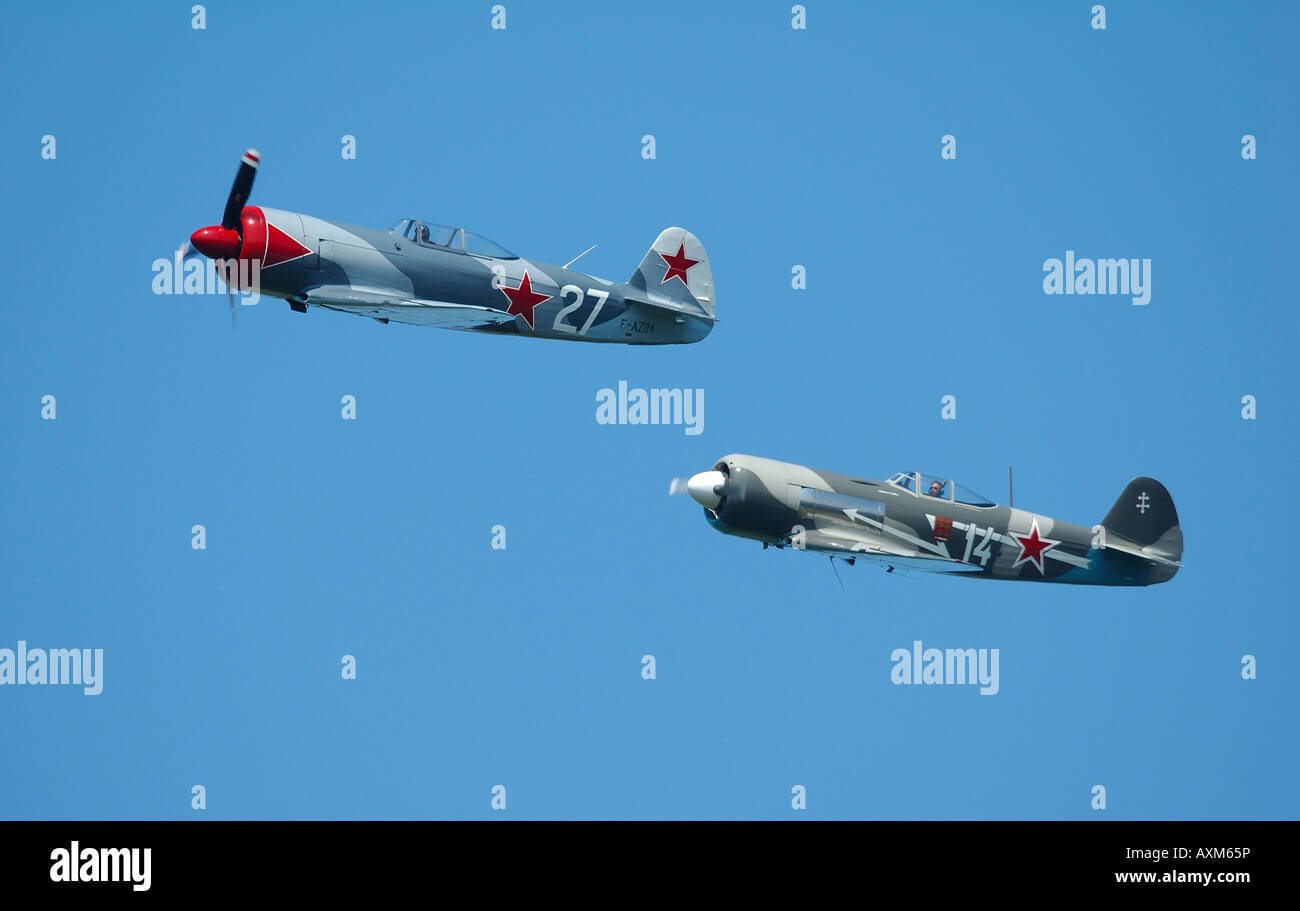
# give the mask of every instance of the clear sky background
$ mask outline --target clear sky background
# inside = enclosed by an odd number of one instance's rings
[[[26,5],[8,12],[1,40],[4,305],[0,319],[0,646],[104,648],[104,692],[92,698],[73,687],[0,687],[0,818],[494,818],[490,789],[505,784],[512,818],[1296,818],[1296,434],[1297,8],[1291,3],[1107,3],[1107,29],[1091,30],[1089,4],[808,4],[806,31],[791,29],[790,3],[507,3],[507,30],[493,31],[483,3],[207,3],[207,30],[191,30],[190,3]],[[474,229],[529,257],[560,264],[597,242],[581,265],[603,278],[626,280],[662,227],[685,226],[708,248],[722,323],[699,345],[647,349],[507,338],[398,326],[264,299],[230,327],[225,296],[155,296],[150,265],[220,215],[243,149],[263,153],[251,202],[379,228],[407,215]],[[973,581],[841,567],[843,590],[825,559],[720,536],[668,483],[736,451],[876,478],[912,468],[946,474],[1002,502],[1013,463],[1018,506],[1084,525],[1098,522],[1132,476],[1151,474],[1172,491],[1186,539],[1185,567],[1170,584],[1130,590]],[[891,652],[920,638],[927,646],[1000,649],[1000,692],[890,684]],[[1077,255],[1152,259],[1152,301],[1043,294],[1043,260]],[[596,391],[618,384],[704,389],[704,428],[597,425]],[[941,396],[957,396],[958,419],[941,421]],[[207,526],[207,550],[190,549],[192,525]],[[940,159],[942,135],[956,136],[958,159]],[[1241,679],[1242,655],[1257,657],[1258,680]],[[344,394],[357,397],[357,421],[339,417]],[[341,680],[342,655],[356,656],[358,679]],[[807,811],[790,809],[792,786],[807,788]],[[57,396],[57,421],[40,419],[45,394]],[[507,527],[507,550],[490,549],[493,525]],[[1095,784],[1108,789],[1104,814],[1089,806]],[[190,809],[193,785],[207,788],[207,810]],[[356,136],[357,160],[340,157],[342,135]],[[807,267],[807,290],[790,288],[794,264]],[[1258,420],[1241,419],[1246,394],[1258,397]],[[56,136],[57,159],[41,159],[42,135]],[[657,159],[642,160],[642,135],[656,136]],[[656,656],[657,680],[641,679],[644,654]],[[1246,133],[1257,137],[1258,160],[1241,158]]]

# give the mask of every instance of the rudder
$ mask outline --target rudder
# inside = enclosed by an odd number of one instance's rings
[[[714,286],[708,258],[703,246],[693,234],[679,227],[671,227],[662,231],[627,284],[645,294],[644,303],[715,320]]]
[[[1183,541],[1177,513],[1171,495],[1161,483],[1149,477],[1138,477],[1131,480],[1101,523],[1108,533],[1120,536],[1144,548],[1150,548],[1176,562],[1181,559]]]

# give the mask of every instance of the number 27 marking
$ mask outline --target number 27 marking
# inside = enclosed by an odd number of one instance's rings
[[[561,289],[560,298],[567,303],[556,314],[553,324],[553,331],[584,335],[588,332],[609,296],[608,292],[595,289],[584,290],[576,285],[568,284]],[[580,307],[584,301],[587,294],[597,301],[590,314],[584,322],[581,328],[576,328],[563,320],[567,315]],[[572,297],[572,303],[566,302]]]

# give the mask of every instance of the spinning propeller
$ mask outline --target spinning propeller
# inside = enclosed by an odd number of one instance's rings
[[[226,284],[233,330],[237,313],[231,286],[239,282],[239,259],[244,246],[245,225],[244,206],[249,197],[259,163],[259,153],[249,148],[244,154],[226,203],[220,225],[201,228],[195,231],[179,251],[183,259],[196,251],[216,261],[218,268],[224,272],[222,278]],[[253,209],[257,214],[257,219],[261,221],[261,212]]]

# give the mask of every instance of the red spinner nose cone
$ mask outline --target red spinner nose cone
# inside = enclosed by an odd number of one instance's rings
[[[195,231],[191,236],[191,242],[194,248],[211,259],[227,259],[236,257],[239,251],[240,243],[240,236],[237,231],[217,226],[208,226]]]

